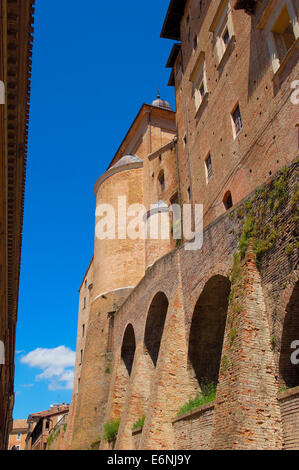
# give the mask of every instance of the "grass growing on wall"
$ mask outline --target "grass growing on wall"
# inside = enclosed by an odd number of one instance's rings
[[[215,384],[211,383],[211,384],[204,386],[201,393],[199,394],[194,398],[189,400],[178,412],[177,416],[180,416],[186,413],[190,413],[193,410],[205,404],[211,403],[211,402],[215,401],[216,397],[217,386]]]
[[[138,419],[134,424],[132,428],[133,431],[139,428],[144,426],[145,418],[147,416],[143,415],[142,418]]]
[[[108,422],[104,425],[104,434],[103,438],[105,441],[109,441],[115,439],[117,436],[120,423],[120,419],[116,420],[112,420]]]

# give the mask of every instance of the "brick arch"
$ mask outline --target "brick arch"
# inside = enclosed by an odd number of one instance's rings
[[[115,376],[114,381],[110,415],[110,419],[117,419],[121,418],[129,386],[132,369],[135,356],[136,344],[135,332],[132,324],[130,322],[126,327],[122,339],[120,353],[118,353],[115,365]]]
[[[188,367],[192,383],[195,389],[199,391],[203,386],[212,383],[217,385],[223,344],[228,304],[228,299],[231,285],[229,279],[222,275],[215,275],[206,282],[194,308],[190,331],[188,349]]]
[[[168,310],[169,302],[167,296],[162,292],[158,292],[154,297],[149,308],[145,327],[144,342],[145,351],[148,353],[151,359],[154,366],[156,366],[159,354],[160,346],[165,323]]]
[[[287,305],[283,326],[281,341],[281,348],[279,360],[279,373],[280,383],[291,388],[299,385],[299,365],[292,364],[291,359],[291,354],[295,351],[291,347],[292,341],[299,341],[299,279],[293,289]]]
[[[136,342],[134,329],[132,325],[133,324],[128,324],[125,331],[123,338],[121,352],[121,358],[124,363],[127,370],[129,377],[131,374],[133,364],[136,348]]]

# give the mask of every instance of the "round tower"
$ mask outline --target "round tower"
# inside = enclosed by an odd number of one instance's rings
[[[145,269],[145,248],[143,239],[133,239],[128,237],[127,232],[128,221],[127,212],[129,206],[143,203],[143,162],[136,155],[126,155],[110,168],[100,177],[95,186],[96,204],[96,221],[94,255],[94,270],[93,299],[113,291],[134,288],[144,275]]]

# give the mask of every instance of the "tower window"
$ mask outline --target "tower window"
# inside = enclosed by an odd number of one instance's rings
[[[274,37],[277,54],[280,61],[282,61],[296,39],[294,34],[293,27],[286,5],[282,10],[273,28],[272,29],[272,33]]]
[[[198,43],[197,35],[195,35],[193,41],[193,46],[194,50],[196,50]]]
[[[209,154],[205,161],[206,177],[206,179],[207,185],[211,179],[213,175],[212,162],[211,158],[211,154],[209,152]]]
[[[85,333],[85,324],[83,324],[82,327],[82,337],[84,337]]]
[[[206,68],[205,61],[205,55],[202,51],[199,56],[198,60],[190,79],[192,80],[193,86],[192,90],[194,97],[195,108],[196,112],[200,109],[202,103],[208,91],[207,86]]]
[[[239,105],[239,103],[234,110],[231,115],[232,116],[233,124],[233,130],[234,138],[236,138],[239,133],[240,133],[243,127],[243,123]]]
[[[160,186],[162,193],[165,189],[165,179],[164,172],[161,172],[158,178],[160,185]]]
[[[266,25],[264,25],[263,20],[261,23],[265,30],[274,73],[278,71],[282,63],[291,49],[294,45],[299,36],[299,27],[297,15],[292,1],[290,0],[283,1],[274,3],[272,9],[272,13],[268,18]]]
[[[227,50],[234,35],[232,17],[232,12],[229,1],[220,3],[222,4],[220,14],[218,10],[210,27],[210,31],[214,33],[214,40],[216,44],[219,62],[221,62]]]

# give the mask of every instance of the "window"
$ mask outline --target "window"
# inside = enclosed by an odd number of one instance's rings
[[[85,333],[85,324],[83,324],[82,327],[82,337],[84,337]]]
[[[18,433],[17,436],[17,441],[20,441],[21,439],[21,433]]]
[[[84,297],[83,302],[83,309],[87,308],[86,307],[86,297]]]
[[[160,184],[161,191],[163,192],[165,189],[165,179],[164,172],[161,172],[159,175],[158,179]]]
[[[85,289],[87,286],[87,280],[85,280]]]
[[[233,202],[231,192],[229,191],[228,190],[223,199],[223,203],[225,207],[226,210],[228,210],[233,206]]]
[[[243,127],[242,117],[241,114],[239,105],[238,103],[231,115],[233,123],[233,133],[235,139],[241,131]]]
[[[213,175],[212,164],[211,156],[209,152],[208,156],[205,161],[206,179],[207,185],[211,179]]]
[[[190,202],[191,200],[191,189],[189,185],[187,192],[188,192],[188,196]]]
[[[197,36],[196,34],[193,40],[193,49],[196,50],[197,49],[198,41]]]
[[[271,57],[272,65],[274,73],[278,71],[288,53],[295,43],[299,36],[299,27],[295,11],[293,5],[292,0],[284,0],[286,1],[278,2],[273,10],[272,14],[266,23],[262,19],[259,25],[260,28],[265,28],[269,50]]]
[[[195,107],[196,113],[201,106],[204,99],[207,93],[207,80],[206,76],[205,55],[202,51],[199,56],[198,60],[190,75],[190,79],[193,83],[193,91]]]
[[[108,333],[107,348],[107,352],[112,352],[113,350],[114,343],[113,339],[114,331],[114,316],[115,312],[110,312],[108,315],[109,322],[108,327]]]
[[[82,364],[83,358],[83,350],[81,350],[80,353],[80,361]]]
[[[232,19],[231,11],[230,2],[222,0],[217,11],[210,28],[210,31],[214,33],[214,41],[216,45],[219,62],[220,63],[234,35]]]

